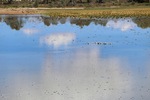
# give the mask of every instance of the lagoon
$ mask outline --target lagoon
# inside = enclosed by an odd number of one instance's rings
[[[150,17],[132,18],[101,18],[97,19],[79,18],[59,18],[37,15],[0,15],[0,100],[149,100],[150,96],[150,50]]]

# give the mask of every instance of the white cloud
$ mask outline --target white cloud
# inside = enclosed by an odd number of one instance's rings
[[[21,30],[23,31],[23,33],[27,35],[32,35],[39,32],[39,30],[38,29],[30,28],[25,28]]]
[[[72,42],[75,38],[75,34],[71,33],[54,33],[56,34],[51,34],[40,38],[40,42],[43,43],[47,45],[52,45],[57,48],[58,47],[63,45],[67,45]]]
[[[111,27],[116,29],[120,29],[121,31],[125,31],[135,28],[137,25],[130,19],[117,19],[119,20],[115,19],[117,20],[112,20],[108,21],[106,25],[107,27]]]

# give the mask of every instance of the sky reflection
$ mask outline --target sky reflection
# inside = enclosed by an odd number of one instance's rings
[[[135,74],[136,72],[130,68],[128,70],[128,62],[120,58],[115,57],[103,58],[101,57],[100,52],[98,48],[86,48],[84,49],[78,49],[73,52],[66,53],[62,52],[53,54],[54,53],[48,52],[46,53],[42,63],[40,73],[33,72],[32,74],[28,72],[24,73],[20,73],[13,76],[9,77],[9,81],[6,79],[6,83],[11,81],[11,86],[9,85],[1,89],[3,98],[2,100],[8,99],[15,100],[42,100],[40,99],[46,100],[50,99],[57,100],[59,99],[64,100],[76,100],[83,99],[81,100],[96,99],[109,100],[109,99],[113,100],[120,99],[125,100],[133,98],[137,100],[142,100],[140,99],[148,100],[150,91],[150,87],[149,84],[150,80],[150,76],[147,76],[147,79]],[[149,70],[146,71],[149,72]]]
[[[125,31],[133,29],[138,26],[131,20],[133,19],[114,19],[116,20],[111,20],[107,22],[106,27],[111,27],[115,29],[120,29],[121,31]]]
[[[0,30],[0,100],[74,100],[145,100],[149,100],[150,96],[150,70],[149,66],[150,54],[150,31],[149,24],[138,23],[142,20],[147,22],[149,18],[145,19],[128,18],[114,19],[87,19],[55,18],[40,16],[15,16],[1,15]]]
[[[39,30],[38,29],[30,28],[23,28],[22,30],[24,34],[28,35],[32,35],[39,32]]]

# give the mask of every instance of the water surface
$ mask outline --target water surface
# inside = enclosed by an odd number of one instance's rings
[[[54,18],[46,16],[34,15],[20,15],[16,16],[2,15],[0,17],[0,100],[149,100],[150,96],[150,47],[150,18],[145,17],[137,18],[119,18],[97,19],[60,18]]]

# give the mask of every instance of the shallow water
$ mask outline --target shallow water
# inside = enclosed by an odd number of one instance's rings
[[[93,19],[57,18],[53,18],[45,16],[36,15],[24,16],[15,16],[1,15],[0,18],[0,100],[149,100],[150,96],[150,24],[150,18],[125,18]]]

